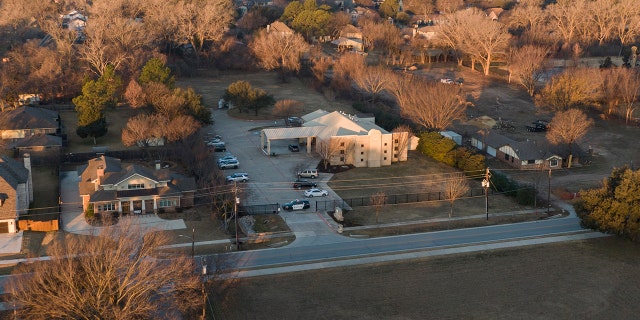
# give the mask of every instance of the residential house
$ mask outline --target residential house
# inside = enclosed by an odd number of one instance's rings
[[[61,121],[58,112],[42,108],[27,106],[22,106],[11,110],[0,113],[0,132],[2,140],[13,139],[21,139],[36,135],[57,135],[61,133]]]
[[[494,157],[506,163],[515,168],[522,169],[558,169],[562,167],[563,161],[563,156],[557,151],[557,147],[545,142],[538,142],[527,140],[519,142],[489,130],[480,130],[471,136],[471,145],[490,156]]]
[[[46,109],[28,106],[23,106],[11,110],[0,113],[0,134],[5,143],[5,148],[14,152],[14,157],[22,157],[25,153],[29,153],[35,162],[42,161],[46,161],[59,158],[61,150],[63,146],[62,129],[61,121],[58,112]]]
[[[275,21],[267,26],[267,32],[270,33],[277,33],[283,35],[293,35],[295,32],[285,24],[284,23],[279,21]]]
[[[320,109],[301,117],[303,121],[302,127],[265,129],[261,130],[261,143],[267,154],[271,154],[271,141],[283,139],[298,139],[302,145],[306,145],[306,152],[317,152],[328,157],[330,165],[353,165],[357,167],[374,167],[387,166],[394,162],[407,160],[407,146],[409,142],[409,133],[390,133],[375,124],[375,118],[370,115],[350,115],[338,111],[330,112]]]
[[[80,32],[83,31],[86,26],[87,17],[82,14],[76,10],[74,10],[65,15],[61,15],[62,23],[62,27],[72,31]]]
[[[489,8],[484,11],[487,17],[493,21],[497,21],[502,13],[504,12],[504,9],[499,7],[495,7],[493,8]]]
[[[14,233],[18,231],[17,224],[20,215],[26,214],[33,199],[33,190],[31,169],[31,165],[28,153],[24,158],[24,162],[21,163],[11,158],[4,156],[0,156],[0,233]]]
[[[348,51],[352,50],[359,51],[364,51],[363,36],[361,30],[354,26],[349,24],[344,27],[340,32],[340,37],[332,41],[331,43],[337,46],[337,51]]]
[[[78,173],[80,177],[79,190],[82,201],[82,209],[86,211],[91,208],[97,213],[102,212],[117,212],[124,215],[131,214],[157,213],[161,211],[172,211],[193,206],[196,187],[194,178],[175,173],[168,169],[161,168],[160,163],[156,163],[155,170],[138,164],[124,164],[118,159],[102,155],[102,156],[89,160],[87,164],[78,168]]]
[[[437,38],[440,28],[439,26],[435,26],[431,25],[432,26],[428,26],[418,27],[413,29],[413,37],[421,37],[431,41]]]

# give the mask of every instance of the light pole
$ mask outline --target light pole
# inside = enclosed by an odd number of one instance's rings
[[[551,213],[550,212],[550,206],[551,208],[550,199],[551,181],[551,170],[549,167],[548,174],[548,189],[547,206],[547,214]]]
[[[185,237],[191,239],[192,244],[191,249],[191,254],[192,258],[195,258],[195,228],[192,228],[192,233],[191,237],[184,235],[177,235],[180,237]]]
[[[240,250],[240,247],[238,235],[238,225],[237,218],[238,212],[237,208],[240,201],[239,197],[237,197],[237,189],[236,187],[234,194],[235,199],[234,202],[234,210],[235,230],[235,236],[236,246],[236,250]]]
[[[485,206],[486,220],[488,221],[489,216],[488,207],[488,192],[490,185],[490,173],[489,168],[486,168],[485,178],[483,179],[482,184],[483,189],[484,187],[485,199]]]

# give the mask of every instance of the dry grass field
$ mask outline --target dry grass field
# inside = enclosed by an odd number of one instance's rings
[[[216,319],[466,319],[636,319],[639,312],[640,281],[637,276],[640,265],[640,247],[636,244],[613,238],[598,239],[430,258],[386,264],[357,266],[226,281],[215,283],[216,309],[220,312]]]
[[[103,147],[108,146],[110,150],[122,150],[137,147],[125,147],[121,141],[121,133],[129,118],[137,113],[134,109],[122,108],[110,109],[108,108],[104,110],[108,126],[108,131],[105,136],[97,138],[95,144],[92,138],[81,138],[76,134],[77,124],[77,113],[72,110],[60,112],[60,116],[65,127],[68,139],[68,152],[74,153],[87,152],[92,152],[92,147]]]

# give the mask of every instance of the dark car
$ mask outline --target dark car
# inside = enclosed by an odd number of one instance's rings
[[[527,131],[532,132],[543,132],[548,130],[549,122],[544,120],[539,120],[532,122],[532,126],[526,126]]]
[[[292,211],[293,210],[302,210],[310,208],[310,202],[307,200],[301,200],[295,199],[297,200],[294,200],[284,204],[283,207],[284,210]]]
[[[288,149],[292,152],[299,152],[299,147],[298,145],[290,144],[289,146],[288,144]]]
[[[317,183],[311,182],[306,180],[302,180],[298,179],[299,180],[294,181],[292,185],[295,189],[309,188],[313,188],[317,187]]]

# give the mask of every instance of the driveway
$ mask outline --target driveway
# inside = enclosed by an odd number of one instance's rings
[[[320,159],[316,153],[308,154],[304,151],[298,152],[290,152],[286,147],[295,140],[284,140],[272,142],[272,150],[277,156],[267,156],[260,147],[260,130],[251,129],[277,125],[284,125],[283,121],[247,121],[235,119],[227,115],[227,110],[213,109],[215,124],[209,128],[210,132],[220,135],[225,142],[227,150],[238,158],[240,164],[239,168],[226,170],[227,175],[236,172],[248,172],[251,179],[240,198],[241,203],[249,205],[277,203],[281,205],[292,200],[304,198],[303,190],[292,189],[292,182],[296,179],[295,168],[299,166],[315,168]],[[291,246],[298,246],[342,242],[354,240],[342,236],[318,213],[314,212],[315,200],[310,198],[311,208],[306,210],[289,212],[281,210],[280,214],[296,236],[296,240]],[[319,178],[314,180],[320,188],[328,190],[330,195],[322,199],[340,199],[325,183],[331,178],[331,174],[321,173]],[[219,153],[215,156],[220,156],[225,153]]]

